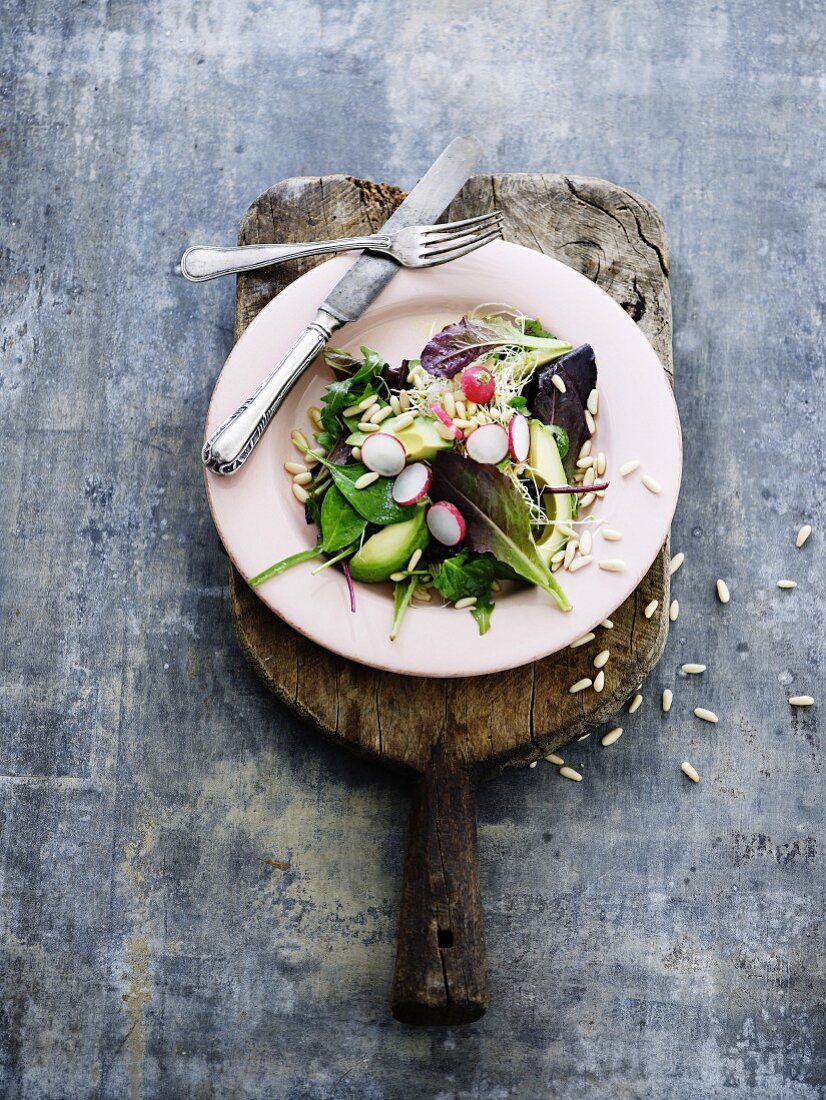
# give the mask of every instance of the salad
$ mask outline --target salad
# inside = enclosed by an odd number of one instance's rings
[[[253,588],[303,561],[322,559],[314,572],[337,566],[344,573],[352,610],[356,612],[356,583],[393,583],[390,638],[395,640],[408,607],[440,600],[473,616],[482,635],[489,629],[496,597],[504,584],[532,585],[542,589],[562,612],[572,607],[556,574],[589,565],[592,521],[585,513],[606,491],[604,454],[591,455],[598,411],[597,368],[591,345],[572,346],[545,331],[540,321],[510,308],[480,307],[431,336],[418,358],[391,365],[369,347],[360,348],[360,357],[329,347],[323,357],[335,376],[323,393],[320,408],[309,409],[313,439],[296,429],[291,436],[301,460],[285,463],[294,495],[317,532],[315,546],[277,562],[250,579]]]

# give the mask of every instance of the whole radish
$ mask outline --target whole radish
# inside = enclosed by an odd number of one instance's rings
[[[495,395],[495,380],[491,372],[481,364],[466,368],[463,372],[460,381],[461,389],[468,400],[478,404],[487,404]]]

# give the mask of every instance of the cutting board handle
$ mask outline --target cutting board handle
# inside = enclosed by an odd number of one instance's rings
[[[487,1000],[484,924],[479,878],[474,784],[466,766],[437,744],[414,793],[401,905],[392,1008],[395,1018],[406,1023],[422,1025],[453,1025],[476,1021],[486,1012]]]

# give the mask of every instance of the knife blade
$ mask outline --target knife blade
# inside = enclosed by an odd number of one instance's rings
[[[465,183],[482,155],[482,146],[475,137],[468,135],[455,139],[451,142],[387,221],[379,232],[388,233],[417,224],[430,225],[441,215]],[[399,270],[398,262],[390,259],[364,253],[339,281],[320,308],[344,323],[356,320],[374,300]]]
[[[206,441],[201,451],[204,467],[224,477],[235,474],[243,465],[259,441],[289,391],[339,327],[359,318],[401,268],[395,260],[364,253],[345,273],[319,308],[316,317],[258,388]],[[468,179],[481,156],[482,146],[474,136],[466,135],[451,142],[384,225],[382,232],[390,232],[413,225],[432,223],[440,216]]]

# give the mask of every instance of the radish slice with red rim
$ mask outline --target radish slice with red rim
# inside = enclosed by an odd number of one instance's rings
[[[428,528],[435,539],[446,546],[454,546],[464,539],[466,528],[465,520],[457,508],[449,502],[442,501],[432,504],[427,513],[426,520]]]
[[[433,403],[430,407],[431,411],[435,417],[441,421],[446,427],[452,431],[457,441],[462,439],[463,435],[462,430],[456,427],[452,419],[442,407],[437,403]]]
[[[403,443],[396,437],[387,433],[380,432],[367,436],[361,446],[361,459],[366,469],[387,477],[394,477],[403,471],[406,459],[406,453]]]
[[[485,424],[474,430],[466,440],[466,447],[469,457],[482,464],[497,464],[508,454],[509,446],[508,433],[500,424]]]
[[[429,467],[423,462],[415,462],[405,468],[395,479],[391,493],[394,500],[401,505],[408,505],[418,502],[426,495],[432,480],[432,473]]]
[[[508,426],[508,448],[513,461],[520,463],[527,460],[530,449],[530,433],[528,419],[520,414],[516,414],[510,420]]]

